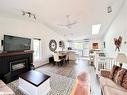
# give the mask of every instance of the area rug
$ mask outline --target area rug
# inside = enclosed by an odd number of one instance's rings
[[[43,73],[51,76],[50,83],[50,85],[51,89],[47,95],[70,95],[72,90],[75,83],[75,80],[74,79],[63,76],[49,72],[43,72]],[[12,82],[8,84],[7,84],[15,93],[17,95],[28,95],[22,91],[18,88],[18,81],[20,80],[17,80]],[[43,95],[43,93],[41,94]]]

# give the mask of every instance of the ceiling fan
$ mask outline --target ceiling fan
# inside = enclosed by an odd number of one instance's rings
[[[66,15],[67,23],[68,24],[59,24],[59,26],[61,26],[65,27],[69,29],[73,27],[72,26],[78,23],[77,21],[71,22],[70,19],[70,15]]]

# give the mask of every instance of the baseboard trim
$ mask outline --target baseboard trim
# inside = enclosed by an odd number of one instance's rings
[[[46,63],[44,64],[43,64],[39,66],[35,66],[35,69],[39,68],[48,64],[50,63]]]

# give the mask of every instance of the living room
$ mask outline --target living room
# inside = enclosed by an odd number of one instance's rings
[[[37,0],[19,0],[21,1],[13,0],[1,0],[0,3],[0,95],[114,95],[118,94],[123,95],[127,95],[127,91],[126,82],[127,84],[126,72],[127,64],[127,49],[126,51],[127,43],[127,29],[126,25],[127,19],[127,0],[94,0],[96,1],[88,0],[57,0],[51,1]]]

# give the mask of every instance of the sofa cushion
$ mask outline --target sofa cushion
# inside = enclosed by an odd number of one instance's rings
[[[15,95],[15,94],[4,82],[0,80],[0,95]]]
[[[104,87],[107,86],[111,87],[122,90],[126,91],[126,89],[125,89],[119,85],[115,83],[115,82],[108,78],[102,77],[100,77],[100,84],[103,91],[104,89]]]
[[[110,79],[111,78],[114,82],[115,80],[116,75],[117,76],[118,71],[122,70],[121,69],[119,66],[115,65],[114,65],[111,71]]]
[[[101,76],[104,77],[109,78],[111,73],[110,70],[101,70],[100,73]]]
[[[104,95],[127,95],[127,90],[123,90],[117,89],[113,87],[107,86],[104,87],[104,93],[103,91]]]
[[[121,86],[122,84],[122,88],[123,86],[126,90],[127,88],[127,71],[123,77],[123,80]]]
[[[117,74],[114,80],[115,82],[116,83],[120,85],[122,84],[123,77],[126,71],[126,69],[122,68]]]

